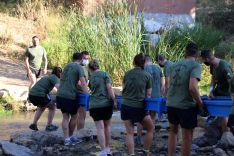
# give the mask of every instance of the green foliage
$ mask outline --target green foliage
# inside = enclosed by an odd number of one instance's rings
[[[141,26],[141,22],[137,14],[136,10],[132,16],[130,13],[129,8],[125,0],[120,0],[118,1],[108,1],[107,6],[109,7],[100,7],[95,17],[85,16],[77,10],[71,10],[63,14],[62,22],[61,21],[49,29],[48,37],[43,43],[48,53],[49,62],[51,66],[58,65],[63,65],[62,66],[70,60],[71,56],[74,52],[79,51],[86,50],[90,52],[91,57],[99,60],[101,69],[106,70],[110,74],[112,78],[114,83],[120,85],[122,81],[122,78],[125,72],[132,67],[132,60],[135,55],[140,52],[140,47],[142,39]]]
[[[172,29],[168,31],[167,31],[161,36],[161,40],[157,46],[156,49],[156,53],[160,53],[165,55],[168,59],[176,61],[179,60],[184,57],[184,51],[187,44],[191,41],[197,43],[201,50],[202,49],[214,49],[224,38],[225,33],[223,31],[219,31],[215,29],[210,26],[204,26],[200,24],[197,24],[193,27],[185,27],[181,29]]]
[[[7,96],[5,97],[1,97],[0,100],[0,115],[2,114],[6,114],[14,111],[18,111],[19,109],[18,101],[15,101],[11,96]]]
[[[70,44],[69,39],[68,37],[69,33],[67,30],[67,24],[66,26],[67,20],[63,16],[57,15],[51,15],[48,21],[48,36],[46,39],[42,41],[42,44],[45,48],[47,52],[48,57],[49,67],[58,66],[63,66],[67,63],[69,62],[71,55],[69,48]],[[56,20],[59,19],[61,20]]]

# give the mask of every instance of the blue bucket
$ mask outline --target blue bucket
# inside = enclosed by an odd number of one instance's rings
[[[212,100],[232,100],[230,96],[214,96],[216,97],[212,98]],[[205,100],[209,100],[208,96],[204,95],[200,97],[202,98],[200,99]]]
[[[82,106],[85,106],[87,111],[89,110],[89,106],[90,94],[79,94],[78,99],[78,104]]]
[[[117,96],[115,97],[117,101],[117,107],[119,111],[121,109],[122,101],[122,96]]]
[[[157,98],[145,98],[146,107],[144,108],[147,110],[152,110],[157,112],[158,113],[158,117],[160,118],[162,117],[162,113],[167,110],[165,103],[165,100],[161,97]]]
[[[230,114],[232,105],[232,100],[226,100],[228,99],[222,100],[218,100],[214,99],[216,100],[203,100],[204,105],[206,106],[208,111],[211,116],[215,116],[226,117]]]

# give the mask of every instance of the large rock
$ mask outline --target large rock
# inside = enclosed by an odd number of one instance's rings
[[[0,141],[0,145],[2,146],[2,152],[4,155],[11,156],[33,156],[34,154],[35,153],[28,148],[20,145],[18,145],[14,143],[12,143],[8,141]]]
[[[60,132],[56,132],[38,131],[34,131],[30,132],[22,132],[16,133],[12,135],[11,136],[11,141],[16,143],[27,147],[40,146],[50,146],[56,144],[63,144],[63,139],[62,134],[58,133]]]

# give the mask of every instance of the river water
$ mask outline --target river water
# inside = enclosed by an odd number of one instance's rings
[[[19,131],[32,131],[27,127],[33,122],[34,112],[21,112],[19,113],[14,113],[9,115],[5,115],[0,117],[0,140],[9,140],[12,133]],[[119,112],[114,112],[113,116],[112,117],[112,130],[116,132],[119,132],[124,130],[124,127],[122,122],[120,118]],[[45,111],[42,115],[38,123],[38,126],[39,130],[44,130],[47,123],[47,117],[48,111]],[[53,122],[54,124],[59,126],[59,130],[61,131],[61,127],[62,115],[60,111],[58,110],[57,109]],[[87,112],[87,116],[85,122],[85,128],[90,129],[95,129],[95,127],[94,123],[92,119],[89,115],[89,112]]]

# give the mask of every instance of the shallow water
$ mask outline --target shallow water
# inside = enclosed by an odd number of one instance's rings
[[[27,127],[33,122],[34,112],[22,112],[20,113],[15,113],[3,116],[0,117],[0,140],[9,140],[12,133],[19,131],[32,131]],[[119,112],[114,112],[113,116],[112,117],[112,131],[117,132],[123,131],[124,129],[122,122],[120,118]],[[48,111],[45,111],[42,115],[38,123],[38,126],[39,130],[44,130],[47,123],[47,117]],[[59,130],[61,130],[61,126],[62,116],[61,112],[58,110],[57,109],[53,122],[54,124],[59,126],[60,127]],[[91,129],[95,129],[95,127],[94,123],[92,119],[89,115],[89,112],[87,112],[87,115],[85,123],[85,128]]]

